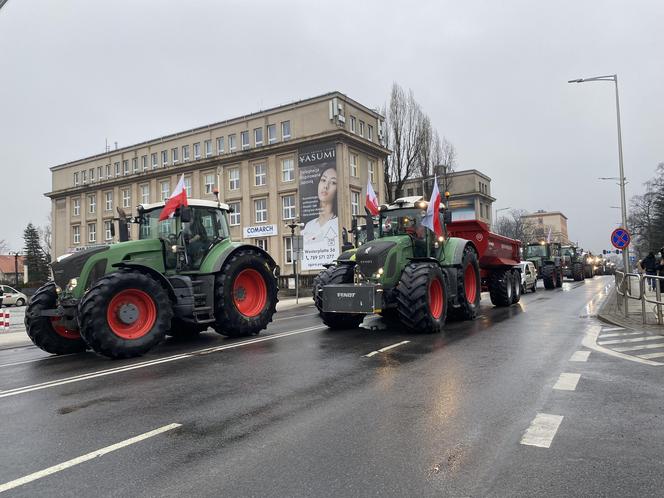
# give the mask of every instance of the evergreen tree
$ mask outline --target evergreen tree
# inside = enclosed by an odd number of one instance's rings
[[[36,227],[30,222],[24,230],[24,247],[25,263],[28,267],[28,274],[29,284],[34,285],[40,285],[48,280],[49,274],[46,256],[41,247],[39,233]]]

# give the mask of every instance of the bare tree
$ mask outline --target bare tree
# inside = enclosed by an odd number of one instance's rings
[[[48,263],[50,263],[51,259],[52,239],[52,216],[50,212],[47,219],[47,224],[38,228],[39,240],[42,251],[45,255]]]
[[[436,173],[437,176],[442,179],[440,183],[444,191],[451,191],[452,187],[452,173],[454,173],[457,161],[457,154],[456,149],[453,144],[443,137],[442,142],[436,133],[437,146],[438,150],[439,158],[437,162]]]
[[[7,244],[6,240],[2,239],[0,239],[0,253],[4,253],[8,252],[9,248],[8,244]]]
[[[499,234],[521,241],[524,245],[535,240],[536,231],[533,224],[524,220],[523,216],[529,213],[523,209],[511,209],[508,216],[502,216],[497,219],[494,227],[494,231]]]
[[[633,196],[630,201],[630,213],[628,223],[632,233],[636,240],[636,245],[640,253],[646,253],[654,247],[655,241],[657,207],[657,198],[656,193],[651,190],[650,182],[646,182],[648,190],[645,194]]]

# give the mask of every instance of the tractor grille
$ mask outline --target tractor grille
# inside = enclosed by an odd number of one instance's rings
[[[363,245],[356,251],[356,263],[364,277],[370,277],[376,273],[378,269],[384,266],[388,252],[397,244],[395,242],[381,241],[375,241]]]

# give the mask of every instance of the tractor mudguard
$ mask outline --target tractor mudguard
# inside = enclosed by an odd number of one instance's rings
[[[165,275],[150,267],[138,264],[132,263],[121,262],[112,265],[112,267],[120,269],[129,269],[139,271],[149,275],[158,282],[161,283],[174,303],[177,300],[175,291],[170,281],[166,277]]]
[[[277,269],[277,265],[273,258],[265,251],[257,246],[249,244],[234,243],[229,245],[220,252],[212,263],[212,266],[208,273],[216,273],[220,272],[226,260],[227,260],[236,252],[243,249],[247,250],[251,250],[260,254],[266,261],[271,272],[276,275],[275,270]],[[206,260],[202,266],[201,264],[201,272],[206,273],[203,267],[207,262]]]

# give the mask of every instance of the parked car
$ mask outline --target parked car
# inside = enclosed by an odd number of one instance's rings
[[[532,290],[532,292],[536,292],[537,282],[537,271],[533,262],[531,261],[526,261],[519,263],[518,268],[520,268],[521,278],[521,292],[522,294],[529,290]]]
[[[2,305],[7,306],[11,305],[20,306],[24,306],[28,300],[27,296],[23,293],[9,286],[5,285],[0,285],[0,294],[2,294]]]

